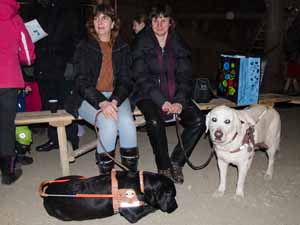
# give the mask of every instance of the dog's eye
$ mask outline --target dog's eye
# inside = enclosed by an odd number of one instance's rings
[[[224,124],[229,124],[231,121],[228,119],[227,118],[224,122],[226,123]]]
[[[217,118],[215,117],[213,117],[212,120],[213,122],[217,122]]]

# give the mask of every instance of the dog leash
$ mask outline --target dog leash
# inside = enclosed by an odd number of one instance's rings
[[[175,114],[176,122],[176,133],[179,143],[181,150],[183,151],[186,163],[194,170],[200,170],[205,168],[210,162],[214,154],[214,152],[213,150],[211,151],[209,156],[207,160],[202,164],[198,166],[196,166],[190,161],[188,155],[187,157],[186,153],[181,136],[179,131],[180,127],[179,121],[180,121],[178,114]]]
[[[98,117],[102,111],[101,108],[96,114],[94,124],[94,129],[96,133],[96,137],[99,143],[103,149],[105,154],[112,160],[122,169],[126,171],[130,171],[130,169],[124,165],[119,161],[117,160],[109,154],[109,153],[106,149],[102,141],[101,140],[99,133],[99,130],[96,125],[97,123]]]
[[[179,122],[180,120],[178,115],[177,114],[173,114],[175,115],[176,123],[176,133],[180,146],[180,147],[184,154],[185,159],[187,163],[193,170],[197,170],[204,169],[210,162],[214,154],[214,151],[212,150],[207,160],[202,164],[198,166],[196,166],[191,162],[186,154],[186,153],[181,136],[179,130]],[[98,119],[98,117],[102,111],[101,108],[96,114],[95,118],[94,127],[96,134],[97,140],[98,138],[99,143],[103,149],[106,155],[112,160],[122,169],[126,171],[130,171],[130,169],[124,165],[109,154],[101,140],[99,134],[99,130],[96,125],[96,123]]]

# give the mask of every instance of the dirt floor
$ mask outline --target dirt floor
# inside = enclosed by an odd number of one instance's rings
[[[229,167],[227,190],[223,198],[215,198],[211,196],[218,186],[218,172],[215,159],[203,170],[195,171],[186,166],[184,170],[185,180],[184,185],[176,185],[177,191],[177,200],[179,207],[173,214],[166,214],[158,211],[143,218],[136,224],[187,225],[300,225],[300,118],[300,107],[295,106],[291,107],[278,107],[282,120],[282,128],[281,151],[277,154],[273,179],[269,181],[264,181],[264,171],[267,165],[267,156],[262,152],[257,152],[247,178],[245,186],[245,199],[238,201],[233,199],[236,182],[236,168]],[[32,155],[35,161],[32,165],[23,167],[24,175],[12,186],[0,186],[0,225],[52,225],[71,224],[90,225],[129,224],[126,220],[119,215],[104,219],[79,222],[63,222],[49,216],[43,207],[42,201],[37,192],[37,186],[43,180],[52,179],[61,176],[58,149],[47,153],[39,153],[33,150]],[[97,175],[97,169],[94,158],[94,152],[90,152],[76,160],[71,166],[72,174],[91,176]],[[151,171],[156,171],[152,154],[147,135],[138,131],[138,138],[141,156],[140,163],[140,168]],[[207,158],[210,150],[207,138],[201,139],[192,156],[193,164],[199,164]],[[175,127],[168,127],[170,149],[176,144]],[[46,135],[34,135],[34,143],[32,149],[46,141]],[[81,139],[81,143],[85,143],[94,138],[93,131],[86,128],[86,135]]]

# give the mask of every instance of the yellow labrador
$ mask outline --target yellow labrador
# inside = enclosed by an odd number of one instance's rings
[[[274,159],[276,151],[279,150],[281,127],[281,122],[279,113],[274,108],[261,105],[257,105],[241,110],[232,109],[226,106],[219,106],[212,109],[206,118],[206,126],[210,133],[210,137],[216,154],[220,176],[220,181],[219,186],[214,195],[216,197],[223,196],[226,188],[226,176],[228,165],[231,164],[236,165],[238,169],[238,180],[236,192],[237,197],[244,197],[244,184],[247,173],[251,165],[252,160],[254,156],[255,149],[266,149],[268,157],[268,167],[265,176],[266,179],[272,179]]]

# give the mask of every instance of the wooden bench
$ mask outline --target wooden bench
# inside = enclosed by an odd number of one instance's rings
[[[58,110],[58,113],[51,113],[50,111],[30,112],[18,112],[15,121],[16,125],[26,125],[43,123],[47,123],[52,126],[57,128],[58,139],[59,147],[60,159],[63,177],[70,174],[69,162],[75,161],[75,158],[83,154],[96,148],[97,140],[84,145],[77,149],[73,151],[72,145],[67,141],[66,132],[66,126],[70,124],[75,118],[64,110]],[[275,94],[262,94],[259,99],[259,103],[262,104],[272,105],[276,103],[283,102],[287,102],[295,104],[300,104],[300,96],[290,96]],[[230,107],[238,107],[235,103],[225,99],[219,98],[214,99],[207,103],[201,103],[197,104],[201,110],[209,110],[216,106],[221,105],[226,105]],[[137,126],[144,121],[141,113],[137,108],[134,112],[134,115],[139,118],[136,123]]]
[[[300,96],[294,97],[296,96],[291,96],[279,94],[275,94],[269,93],[267,94],[262,94],[259,96],[259,100],[258,104],[263,104],[272,106],[276,103],[287,102],[295,104],[300,104]],[[219,105],[225,105],[231,107],[240,107],[233,102],[227,99],[223,98],[213,98],[210,102],[206,103],[196,103],[200,110],[210,110],[215,107]],[[142,116],[142,114],[137,108],[134,113],[135,116]],[[139,122],[142,123],[140,118]]]
[[[50,111],[28,112],[21,112],[17,113],[15,121],[15,125],[27,125],[34,124],[47,123],[52,126],[57,128],[58,141],[59,147],[60,159],[62,171],[63,176],[66,176],[70,174],[70,170],[69,165],[70,162],[74,162],[76,157],[78,157],[83,154],[96,148],[97,140],[91,142],[86,144],[75,150],[73,150],[72,144],[67,141],[66,130],[66,126],[72,123],[75,118],[64,110],[58,110],[58,113],[51,113]]]

